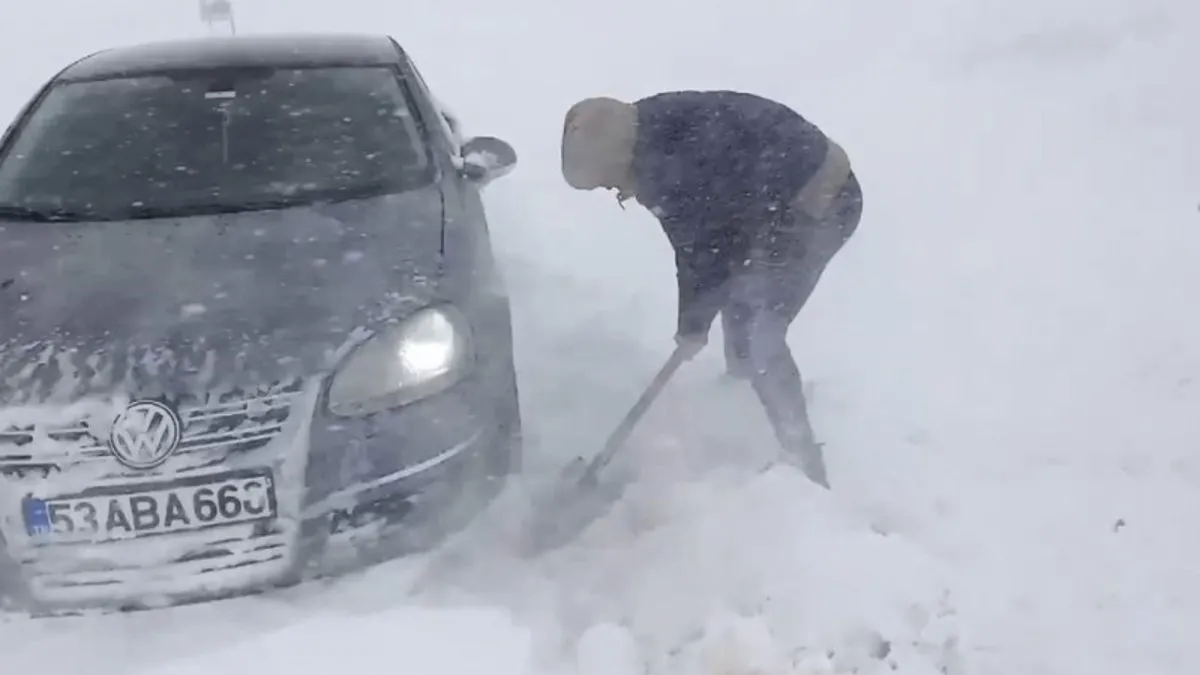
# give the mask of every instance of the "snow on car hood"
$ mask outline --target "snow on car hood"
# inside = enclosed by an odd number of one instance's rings
[[[0,403],[11,405],[70,401],[89,395],[136,389],[140,394],[208,390],[225,385],[267,383],[324,370],[365,328],[413,309],[431,294],[441,238],[441,196],[436,186],[419,191],[356,201],[280,210],[153,220],[76,223],[0,222]]]

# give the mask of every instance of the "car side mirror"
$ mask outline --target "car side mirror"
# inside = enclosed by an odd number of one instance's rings
[[[489,136],[480,136],[469,139],[461,148],[461,170],[468,179],[484,184],[508,174],[517,164],[517,155],[515,149],[505,141]]]

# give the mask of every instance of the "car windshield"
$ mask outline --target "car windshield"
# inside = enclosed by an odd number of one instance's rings
[[[215,70],[60,83],[52,88],[26,121],[0,162],[0,215],[41,219],[119,219],[243,211],[374,196],[412,189],[431,180],[429,159],[395,71],[386,67],[320,67]]]

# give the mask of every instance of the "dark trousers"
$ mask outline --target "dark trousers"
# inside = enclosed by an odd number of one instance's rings
[[[828,488],[824,459],[809,420],[800,371],[786,342],[788,329],[812,294],[825,268],[856,230],[862,213],[862,194],[857,181],[852,174],[823,219],[815,220],[804,215],[789,214],[751,254],[749,263],[731,279],[727,301],[721,312],[727,367],[731,375],[749,379],[786,454],[799,465],[812,480]]]

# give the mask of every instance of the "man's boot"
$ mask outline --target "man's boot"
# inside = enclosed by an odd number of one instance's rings
[[[814,482],[828,489],[829,486],[823,452],[823,444],[816,442],[810,429],[806,434],[795,435],[789,432],[781,433],[777,428],[776,435],[784,449],[784,461],[798,467]]]
[[[785,346],[783,352],[774,354],[767,367],[753,375],[752,384],[772,426],[783,453],[785,461],[800,468],[811,480],[824,487],[829,487],[822,445],[816,441],[807,412],[802,379],[789,350]]]

